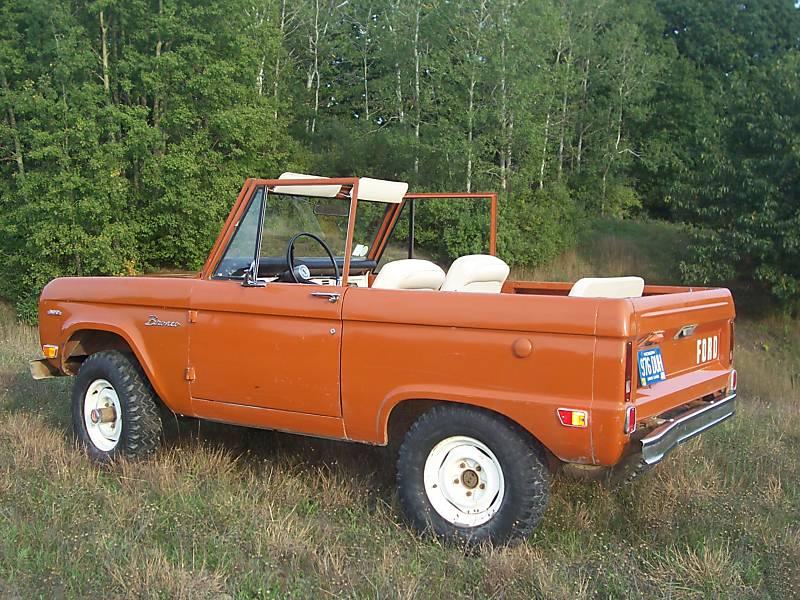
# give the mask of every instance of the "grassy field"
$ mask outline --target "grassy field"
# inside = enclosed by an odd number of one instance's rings
[[[736,364],[740,371],[740,406],[737,418],[677,450],[666,462],[636,483],[614,492],[595,484],[557,478],[544,523],[527,542],[512,548],[487,548],[480,556],[415,536],[401,522],[392,487],[392,458],[382,449],[213,425],[181,437],[147,462],[95,467],[74,447],[69,429],[69,380],[31,382],[26,373],[26,360],[38,354],[34,329],[17,324],[8,310],[0,314],[0,598],[64,597],[229,598],[315,597],[414,598],[788,598],[800,595],[800,324],[778,318],[738,323]],[[665,225],[629,223],[620,229],[605,222],[597,226],[582,245],[545,268],[526,274],[545,278],[610,273],[643,273],[649,281],[671,280],[683,234]]]

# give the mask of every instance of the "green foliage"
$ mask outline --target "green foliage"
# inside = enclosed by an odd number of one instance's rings
[[[156,268],[199,268],[244,178],[302,169],[326,175],[363,175],[409,181],[414,191],[500,191],[502,255],[517,264],[539,262],[568,244],[584,210],[591,216],[624,217],[646,215],[692,224],[697,230],[682,272],[690,283],[757,280],[760,289],[789,306],[800,295],[799,186],[800,11],[793,0],[763,2],[634,0],[625,3],[488,1],[246,0],[212,3],[195,0],[97,0],[5,0],[0,6],[0,292],[29,317],[42,285],[58,275],[139,273]],[[449,203],[419,213],[417,237],[426,252],[444,258],[485,249],[485,210]]]
[[[528,192],[501,206],[498,246],[499,254],[512,265],[539,265],[552,258],[575,243],[582,220],[582,211],[565,186],[556,185],[552,187]]]
[[[3,3],[3,23],[0,41],[0,110],[4,117],[0,131],[0,151],[4,153],[0,226],[0,294],[14,300],[22,317],[33,318],[37,295],[47,281],[60,275],[131,274],[153,267],[199,268],[244,178],[262,172],[272,172],[303,158],[287,133],[288,118],[276,116],[275,100],[258,94],[252,78],[264,56],[280,53],[267,24],[253,31],[245,2],[213,7],[201,2],[182,2],[178,7],[139,2],[85,5],[43,1]]]

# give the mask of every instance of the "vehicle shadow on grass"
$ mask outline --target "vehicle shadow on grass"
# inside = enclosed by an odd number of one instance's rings
[[[198,445],[227,453],[242,467],[255,469],[264,462],[277,463],[311,473],[327,472],[343,480],[363,481],[375,494],[375,499],[391,504],[393,496],[394,468],[395,452],[387,448],[347,442],[322,439],[185,418],[177,418],[167,411],[162,411],[162,421],[165,426],[165,449],[187,448]],[[26,372],[0,372],[0,411],[20,416],[29,415],[42,419],[44,424],[62,433],[69,444],[73,444],[70,405],[72,378],[57,378],[40,381],[33,381]]]
[[[362,480],[373,490],[378,492],[378,497],[386,503],[391,503],[393,492],[396,451],[390,448],[349,442],[317,438],[275,431],[243,427],[195,419],[179,419],[177,428],[174,421],[166,426],[167,447],[185,447],[196,443],[230,453],[241,465],[254,468],[263,462],[273,462],[317,473],[322,470],[345,480]]]
[[[310,477],[330,476],[339,481],[354,481],[368,489],[369,510],[373,510],[377,504],[395,506],[395,474],[396,448],[316,438],[281,432],[243,427],[189,418],[179,418],[165,410],[162,415],[165,432],[164,451],[195,448],[199,447],[228,454],[242,469],[260,472],[265,464],[279,465]],[[70,409],[70,403],[72,378],[58,378],[34,382],[26,372],[0,372],[0,411],[19,416],[29,415],[41,419],[45,425],[59,432],[70,446],[74,445]],[[587,478],[560,473],[554,477],[554,495],[562,500],[598,493],[598,482],[587,482]]]

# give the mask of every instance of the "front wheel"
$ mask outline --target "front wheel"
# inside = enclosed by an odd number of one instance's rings
[[[408,520],[418,531],[431,533],[445,540],[473,544],[485,542],[504,543],[528,536],[540,521],[547,502],[550,478],[543,456],[531,436],[500,415],[472,407],[443,405],[436,407],[420,416],[407,433],[400,449],[397,467],[398,492],[401,505]]]
[[[118,351],[103,351],[91,355],[83,363],[76,378],[72,396],[72,413],[73,429],[78,440],[85,448],[90,458],[101,463],[106,463],[118,456],[140,458],[149,455],[157,446],[161,438],[162,426],[155,395],[149,382],[135,358]]]

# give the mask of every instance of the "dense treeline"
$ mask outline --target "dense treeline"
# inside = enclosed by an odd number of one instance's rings
[[[725,0],[561,0],[227,0],[222,4],[191,0],[1,0],[0,23],[0,294],[15,300],[25,314],[46,280],[61,274],[135,273],[158,267],[196,268],[202,261],[244,177],[252,175],[272,176],[291,168],[331,175],[366,175],[411,181],[413,189],[442,190],[498,189],[503,195],[501,252],[511,263],[544,260],[568,244],[580,213],[625,216],[636,212],[694,224],[694,257],[683,266],[688,280],[699,282],[751,279],[782,301],[793,303],[800,288],[800,12],[792,0],[765,0],[753,5]],[[444,252],[457,253],[476,249],[469,215],[442,209],[435,216]]]

